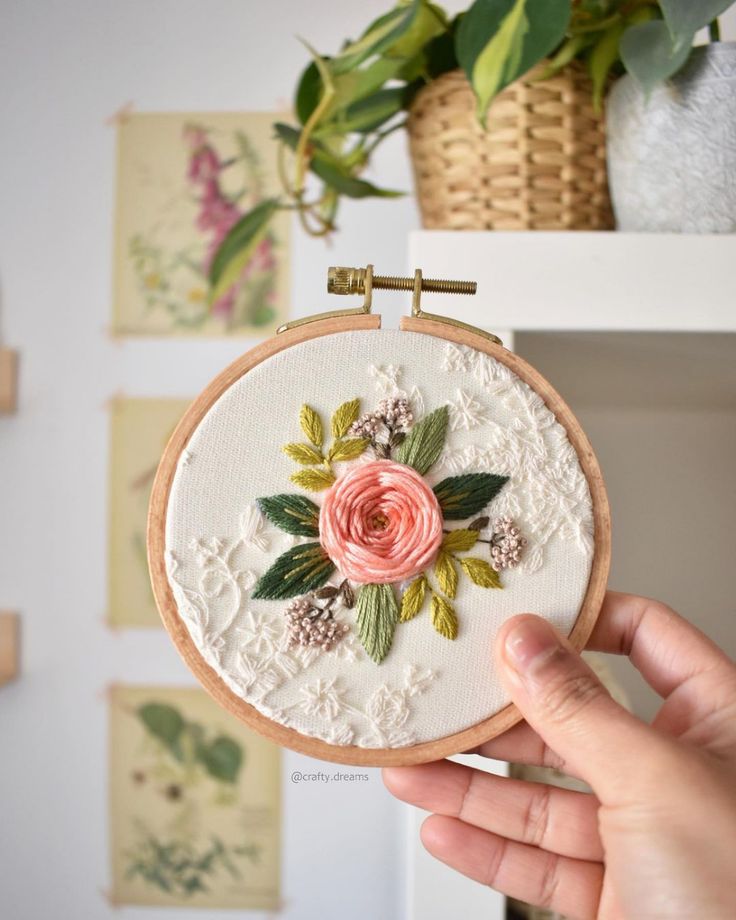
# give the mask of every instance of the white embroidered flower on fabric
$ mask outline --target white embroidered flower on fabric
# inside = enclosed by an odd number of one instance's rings
[[[301,687],[301,701],[300,706],[307,715],[315,715],[327,719],[335,719],[340,712],[343,704],[339,691],[336,685],[337,682],[335,678],[328,680],[320,678],[313,683]]]
[[[491,420],[488,411],[483,405],[462,389],[457,389],[455,399],[449,402],[449,422],[451,431],[464,430],[471,430],[486,424]]]
[[[270,542],[268,537],[264,532],[266,529],[266,522],[260,510],[256,504],[252,502],[241,514],[239,520],[240,534],[243,541],[246,545],[254,547],[264,552],[270,550]]]
[[[371,364],[368,369],[369,375],[374,381],[375,386],[378,392],[384,395],[394,395],[399,388],[399,383],[403,374],[403,369],[399,366],[390,364],[386,365],[377,365]]]

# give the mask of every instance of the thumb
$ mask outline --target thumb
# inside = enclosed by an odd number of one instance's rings
[[[506,622],[500,630],[495,647],[502,681],[524,718],[541,737],[576,773],[589,783],[600,798],[610,799],[631,785],[632,772],[639,772],[643,762],[659,762],[655,749],[667,743],[658,734],[615,702],[596,676],[574,649],[546,620],[530,614],[522,614]]]

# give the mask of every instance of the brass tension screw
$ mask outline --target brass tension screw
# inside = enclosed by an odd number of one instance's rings
[[[366,269],[361,268],[337,267],[329,267],[328,272],[327,293],[346,295],[353,294],[364,294],[366,290]],[[475,295],[477,288],[477,283],[473,281],[467,281],[421,278],[421,292],[427,292]],[[417,283],[415,278],[394,276],[383,276],[373,274],[372,279],[372,288],[411,291],[415,291]]]

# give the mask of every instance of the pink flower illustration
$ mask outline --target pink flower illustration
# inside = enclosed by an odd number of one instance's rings
[[[432,562],[443,539],[443,516],[436,496],[424,478],[411,467],[388,460],[376,460],[353,467],[328,490],[321,507],[319,521],[320,542],[329,557],[346,577],[361,583],[386,584],[402,581],[415,575]]]

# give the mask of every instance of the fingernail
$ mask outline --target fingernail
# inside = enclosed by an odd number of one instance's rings
[[[506,636],[504,646],[505,657],[510,665],[518,671],[527,672],[531,671],[542,664],[561,647],[557,635],[548,623],[540,618],[535,617],[523,619],[513,626]]]

